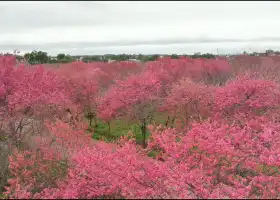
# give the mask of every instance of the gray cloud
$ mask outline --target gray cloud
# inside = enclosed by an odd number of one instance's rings
[[[85,51],[90,48],[105,49],[111,50],[117,48],[121,51],[129,52],[136,48],[142,49],[143,53],[149,49],[159,45],[159,52],[164,46],[173,48],[174,53],[179,45],[188,45],[195,44],[192,51],[200,51],[196,45],[201,47],[212,45],[212,50],[223,44],[245,43],[251,45],[264,46],[260,43],[274,42],[279,44],[280,26],[280,2],[174,2],[74,2],[58,2],[0,2],[0,51],[10,51],[16,48],[21,50],[28,51],[35,49],[41,49],[47,51],[59,51],[59,49],[67,51]]]
[[[71,26],[74,24],[75,26],[92,25],[96,25],[105,23],[97,17],[102,14],[102,10],[104,10],[104,5],[97,2],[88,2],[89,7],[86,7],[86,2],[40,2],[28,3],[23,3],[6,4],[0,5],[0,21],[1,27],[1,32],[25,31],[29,31],[34,29],[55,27],[62,26]],[[90,10],[87,8],[91,8]]]
[[[120,47],[148,45],[167,45],[186,44],[190,44],[197,43],[195,44],[212,43],[236,43],[249,42],[253,43],[264,42],[280,42],[280,37],[263,37],[259,38],[246,39],[230,38],[226,39],[214,38],[199,38],[183,39],[185,38],[170,39],[166,38],[166,39],[151,40],[133,41],[119,41],[97,42],[59,42],[40,44],[36,45],[32,44],[8,44],[0,45],[0,48],[5,49],[5,48],[16,49],[14,48],[30,49],[33,47],[44,49],[59,48],[85,48],[94,47],[92,48],[101,47]]]

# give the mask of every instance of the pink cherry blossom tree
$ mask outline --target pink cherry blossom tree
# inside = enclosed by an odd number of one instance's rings
[[[205,118],[209,117],[213,106],[213,98],[212,93],[214,90],[214,88],[197,83],[195,83],[189,79],[183,79],[178,83],[173,85],[172,89],[171,89],[170,93],[166,99],[164,104],[163,109],[169,111],[173,115],[175,120],[176,117],[182,120],[184,126],[188,126],[189,122],[194,121],[201,121]]]
[[[116,118],[125,117],[126,120],[136,121],[141,129],[142,134],[143,138],[143,147],[147,146],[146,145],[146,136],[147,132],[146,128],[148,124],[152,119],[156,108],[157,95],[160,91],[161,86],[160,81],[153,76],[147,75],[134,75],[129,77],[123,81],[118,81],[117,84],[110,88],[105,95],[105,96],[100,99],[99,108],[99,117],[104,120],[108,122],[112,119]]]
[[[240,123],[247,120],[256,116],[264,116],[262,115],[271,116],[277,114],[278,112],[280,100],[280,90],[279,85],[272,81],[257,79],[250,79],[243,76],[229,82],[223,87],[218,88],[216,91],[215,97],[217,117],[221,119],[233,121],[236,120]]]

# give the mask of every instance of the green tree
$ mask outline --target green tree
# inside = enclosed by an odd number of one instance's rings
[[[57,60],[63,60],[65,58],[65,54],[61,53],[57,55]]]
[[[208,53],[207,54],[203,54],[202,57],[205,58],[210,59],[215,58],[215,55]]]
[[[24,57],[28,62],[28,63],[33,65],[36,64],[41,64],[48,63],[49,61],[49,57],[47,53],[48,52],[37,51],[33,51],[30,53],[26,53],[24,56]]]
[[[171,57],[173,59],[178,59],[179,57],[180,56],[176,54],[172,54]]]

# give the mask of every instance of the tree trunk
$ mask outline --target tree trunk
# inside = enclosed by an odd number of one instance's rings
[[[177,116],[174,116],[171,122],[171,128],[173,128],[176,117]]]
[[[168,126],[169,121],[170,117],[169,115],[165,123],[165,126]]]
[[[108,135],[112,134],[111,133],[111,129],[110,122],[107,122],[108,126]]]
[[[8,173],[9,160],[8,159],[9,154],[9,150],[8,146],[5,141],[0,141],[0,193],[3,192],[4,188],[5,187],[7,183]]]
[[[141,128],[142,134],[142,147],[145,149],[147,145],[146,142],[146,120],[145,118]]]
[[[97,122],[97,118],[95,116],[94,119],[94,128],[97,128],[98,124]]]
[[[92,126],[92,114],[90,113],[88,114],[89,120],[89,125],[91,129]]]

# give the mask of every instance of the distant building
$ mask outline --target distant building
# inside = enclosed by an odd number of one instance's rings
[[[81,57],[77,58],[77,61],[82,61],[83,59],[82,55]]]
[[[129,61],[138,62],[140,62],[140,60],[136,59],[129,59]]]
[[[116,62],[116,60],[114,60],[108,59],[108,63]]]

